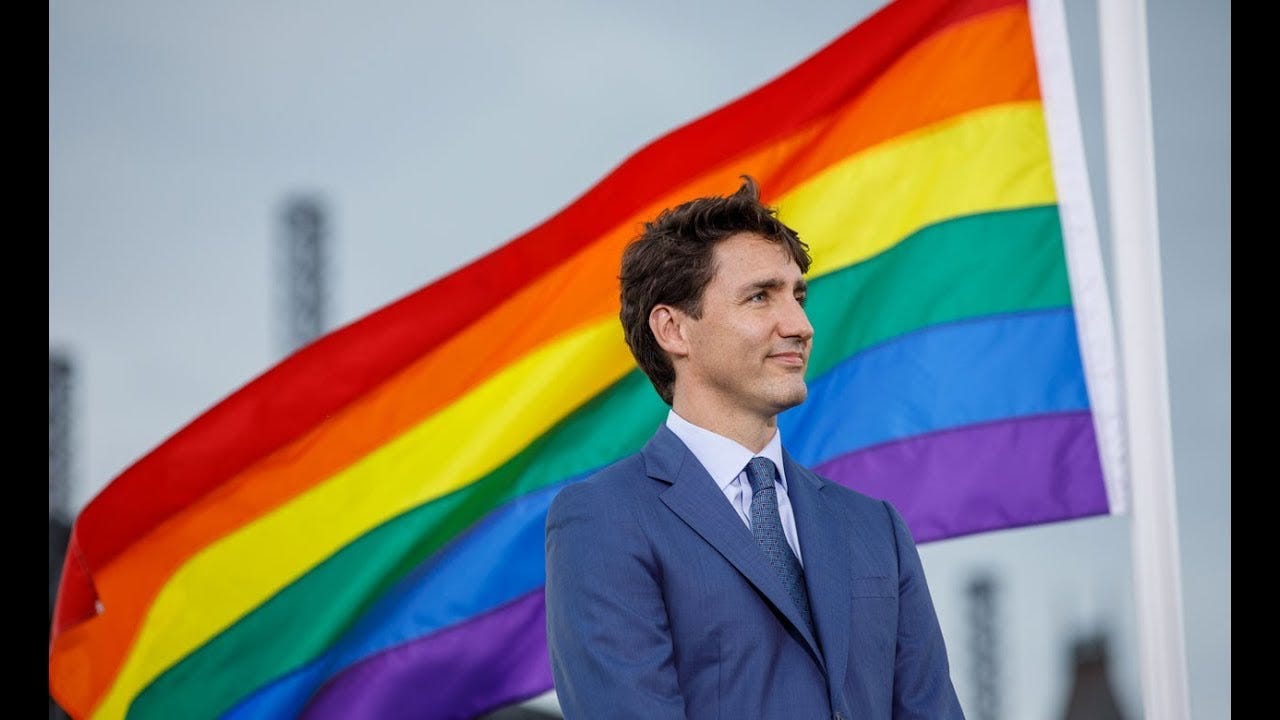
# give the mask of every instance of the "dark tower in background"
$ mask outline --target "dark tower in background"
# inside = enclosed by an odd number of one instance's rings
[[[69,519],[71,514],[69,501],[71,476],[70,471],[71,398],[72,364],[67,354],[51,350],[49,364],[49,508],[50,518]]]
[[[1076,639],[1071,646],[1072,675],[1066,706],[1061,717],[1065,720],[1125,720],[1111,682],[1107,638],[1103,632],[1084,635]]]
[[[972,706],[966,710],[966,715],[973,720],[997,720],[999,713],[997,646],[995,611],[995,598],[997,583],[991,573],[983,572],[974,576],[968,584],[970,641],[974,692]]]
[[[73,369],[71,360],[66,354],[50,350],[49,370],[49,614],[47,627],[51,627],[54,605],[70,534],[72,513],[70,503],[71,468],[72,392]],[[62,720],[68,717],[49,696],[49,716],[51,720]]]
[[[319,199],[308,196],[293,198],[285,204],[283,245],[281,254],[285,296],[283,300],[284,354],[290,354],[311,342],[325,332],[327,321],[327,299],[328,264],[327,257],[328,229],[323,205]]]

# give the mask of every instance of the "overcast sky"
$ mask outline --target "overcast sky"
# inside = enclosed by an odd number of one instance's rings
[[[355,320],[508,241],[564,207],[644,143],[777,77],[879,7],[881,2],[820,0],[797,5],[757,0],[598,2],[356,3],[228,0],[218,3],[61,0],[50,4],[50,348],[74,361],[71,511],[77,511],[113,477],[212,405],[275,364],[285,351],[278,253],[284,203],[297,194],[314,194],[326,203],[331,239],[331,327]],[[1230,3],[1168,0],[1147,7],[1168,359],[1193,718],[1230,717],[1230,63]],[[1089,519],[927,544],[921,547],[963,702],[973,696],[966,585],[976,572],[996,572],[998,671],[1002,718],[1050,720],[1060,715],[1067,688],[1072,633],[1101,629],[1110,634],[1113,683],[1129,718],[1140,717],[1141,703],[1128,517]],[[1095,4],[1072,1],[1067,9],[1082,124],[1104,252],[1109,240]]]

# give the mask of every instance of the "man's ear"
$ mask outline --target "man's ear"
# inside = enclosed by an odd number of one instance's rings
[[[688,354],[688,344],[685,335],[685,322],[688,316],[677,308],[664,304],[658,304],[653,307],[648,318],[649,325],[656,340],[662,349],[675,356],[684,356]]]

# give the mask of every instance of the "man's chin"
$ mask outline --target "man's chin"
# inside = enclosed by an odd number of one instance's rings
[[[802,382],[798,387],[794,387],[782,389],[775,398],[777,408],[779,413],[785,410],[803,403],[807,398],[807,387]]]

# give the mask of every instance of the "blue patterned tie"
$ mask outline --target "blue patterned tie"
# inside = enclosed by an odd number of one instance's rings
[[[809,628],[816,635],[812,622],[810,605],[801,564],[789,546],[781,524],[775,484],[778,469],[769,458],[755,457],[746,466],[746,474],[753,492],[750,509],[752,531],[760,547],[781,578],[783,585],[793,600]]]

